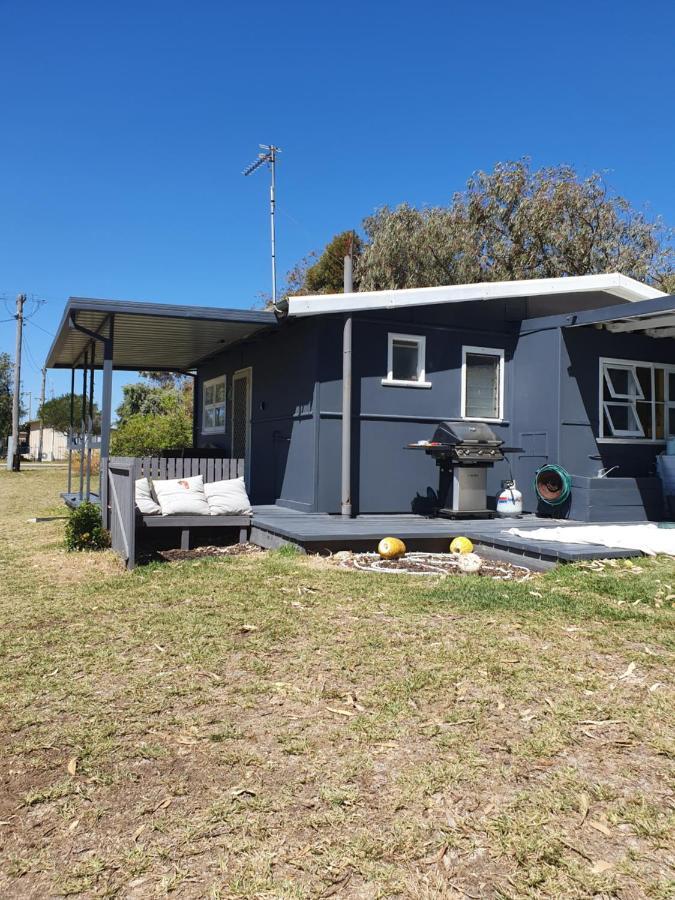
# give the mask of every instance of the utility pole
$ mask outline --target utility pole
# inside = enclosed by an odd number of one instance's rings
[[[40,419],[39,430],[38,451],[37,458],[40,463],[42,461],[43,451],[43,409],[45,402],[46,378],[46,366],[43,366],[41,372],[42,378],[41,382],[40,405]]]
[[[26,294],[18,294],[16,301],[16,341],[14,365],[12,423],[12,471],[20,471],[20,446],[19,428],[21,385],[21,361],[22,343],[23,311],[26,298]]]

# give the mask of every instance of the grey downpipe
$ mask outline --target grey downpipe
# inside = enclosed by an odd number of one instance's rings
[[[343,335],[342,415],[341,456],[341,514],[346,517],[352,517],[351,476],[351,429],[352,391],[352,315],[347,315],[344,320]],[[353,277],[352,258],[351,253],[344,257],[344,292],[348,294],[353,292]]]

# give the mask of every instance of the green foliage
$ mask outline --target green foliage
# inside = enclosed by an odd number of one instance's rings
[[[89,502],[85,502],[75,509],[71,510],[65,529],[65,541],[68,551],[100,550],[110,546],[110,535],[101,525],[101,516],[99,507]]]
[[[38,409],[37,418],[42,420],[45,426],[61,432],[67,432],[70,426],[70,411],[71,395],[67,393],[47,401]],[[79,427],[82,416],[82,395],[75,394],[73,407],[75,427]],[[94,403],[93,417],[95,434],[100,432],[100,412]]]
[[[6,353],[0,353],[0,448],[4,448],[6,444],[8,436],[11,432],[12,420],[12,368],[10,356]]]
[[[193,390],[192,381],[179,376],[164,377],[162,372],[157,378],[155,373],[142,373],[146,381],[123,386],[123,400],[117,410],[118,424],[111,437],[111,454],[116,455],[144,455],[167,449],[191,447],[193,439],[192,424]]]
[[[359,261],[360,286],[362,290],[391,289],[489,281],[557,277],[616,272],[654,284],[672,280],[673,264],[672,232],[658,220],[650,222],[625,199],[611,194],[598,172],[582,180],[571,166],[561,165],[532,171],[528,159],[497,164],[491,173],[479,171],[468,180],[466,192],[456,194],[448,206],[417,209],[405,203],[393,210],[385,207],[363,221],[368,241]]]
[[[191,410],[183,395],[172,391],[163,395],[155,413],[137,413],[129,415],[117,428],[111,436],[111,455],[147,455],[161,450],[190,447],[193,439]]]
[[[363,248],[363,240],[353,231],[345,231],[334,236],[319,256],[313,251],[301,260],[287,273],[281,296],[286,297],[297,295],[341,293],[344,287],[344,258],[351,246],[353,257],[353,279],[354,289],[358,291],[359,281],[359,261]],[[265,296],[266,305],[270,305],[270,298]]]
[[[361,239],[350,230],[337,235],[330,241],[317,261],[306,270],[302,292],[307,294],[338,293],[342,292],[344,287],[344,258],[348,253],[351,245],[354,260],[353,271],[354,288],[358,290],[358,261],[362,248]]]

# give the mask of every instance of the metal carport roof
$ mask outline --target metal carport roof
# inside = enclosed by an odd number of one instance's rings
[[[276,328],[278,324],[274,313],[261,310],[244,310],[189,306],[131,301],[105,300],[73,297],[68,300],[58,331],[48,354],[46,364],[48,368],[70,368],[79,364],[85,349],[93,347],[96,351],[95,366],[102,366],[102,345],[80,330],[76,325],[108,338],[113,327],[113,367],[117,370],[188,370],[226,346],[247,338],[259,331]]]

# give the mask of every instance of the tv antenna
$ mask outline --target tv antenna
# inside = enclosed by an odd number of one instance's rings
[[[280,148],[273,145],[259,144],[260,151],[256,159],[243,170],[243,176],[250,175],[262,166],[268,163],[271,173],[270,200],[271,257],[272,273],[272,302],[275,309],[277,308],[276,250],[275,223],[275,170],[277,154],[281,152]]]

